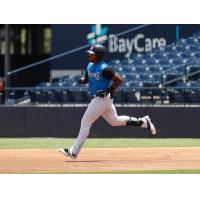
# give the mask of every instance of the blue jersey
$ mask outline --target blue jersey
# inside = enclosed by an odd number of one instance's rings
[[[96,95],[98,91],[102,90],[105,91],[109,89],[110,83],[111,81],[103,77],[102,72],[104,69],[108,67],[108,65],[103,61],[102,61],[96,65],[93,64],[95,63],[89,63],[87,67],[87,70],[89,82],[89,91],[91,96]]]

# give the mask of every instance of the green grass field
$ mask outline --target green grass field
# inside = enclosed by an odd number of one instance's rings
[[[129,148],[162,147],[200,147],[200,139],[193,139],[189,138],[185,139],[179,139],[175,138],[169,139],[128,139],[121,138],[117,139],[93,139],[87,138],[86,142],[84,147],[91,148]],[[76,139],[66,138],[61,138],[63,139],[57,138],[0,138],[0,149],[51,149],[71,146],[75,140]]]
[[[84,147],[89,148],[140,148],[163,147],[200,147],[200,139],[185,138],[185,139],[176,138],[166,139],[130,139],[126,138],[126,139],[122,138],[114,139],[92,139],[88,138],[85,143]],[[68,147],[72,145],[75,139],[69,138],[0,138],[0,149],[57,149],[63,147]],[[172,170],[150,171],[130,171],[122,172],[124,171],[114,172],[108,172],[108,174],[200,174],[200,169],[196,169],[194,170]],[[107,174],[107,172],[98,173],[96,174]],[[63,172],[58,172],[61,173]]]

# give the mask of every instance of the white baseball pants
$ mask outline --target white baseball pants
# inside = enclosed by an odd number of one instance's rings
[[[103,98],[97,97],[93,99],[92,99],[90,104],[89,104],[87,109],[81,121],[81,125],[79,134],[74,145],[70,148],[70,151],[74,153],[72,154],[78,155],[83,145],[89,134],[92,125],[101,115],[110,125],[115,126],[125,126],[127,122],[130,118],[129,116],[118,116],[117,113],[116,109],[113,103],[113,99],[110,98],[110,95],[107,96]],[[137,118],[131,117],[131,120],[136,120],[137,122]]]

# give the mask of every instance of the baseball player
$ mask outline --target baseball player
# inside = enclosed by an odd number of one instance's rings
[[[137,118],[128,116],[118,116],[116,109],[113,103],[113,94],[114,90],[120,86],[123,81],[121,77],[118,73],[113,71],[111,67],[104,62],[104,58],[106,54],[106,49],[103,45],[95,44],[87,52],[89,55],[89,64],[88,64],[85,76],[78,80],[79,84],[84,84],[89,83],[89,90],[91,101],[87,109],[82,118],[81,123],[80,131],[75,143],[68,149],[58,149],[63,154],[71,158],[76,159],[85,141],[89,134],[92,125],[101,115],[111,126],[129,126],[145,128],[149,130],[152,135],[156,135],[156,130],[148,115],[141,118]]]

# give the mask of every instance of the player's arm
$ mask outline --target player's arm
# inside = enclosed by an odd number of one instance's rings
[[[79,78],[77,82],[79,83],[77,84],[87,84],[89,82],[87,69],[86,72],[84,76],[80,78]]]
[[[116,88],[118,88],[123,82],[123,80],[121,76],[116,72],[113,78],[112,79],[113,82],[109,89],[109,92],[112,94]]]
[[[121,76],[116,72],[113,71],[112,68],[108,67],[106,68],[102,71],[102,73],[103,77],[109,80],[112,80],[113,82],[108,91],[109,92],[110,92],[112,96],[112,94],[116,88],[117,88],[122,84],[123,80]]]

